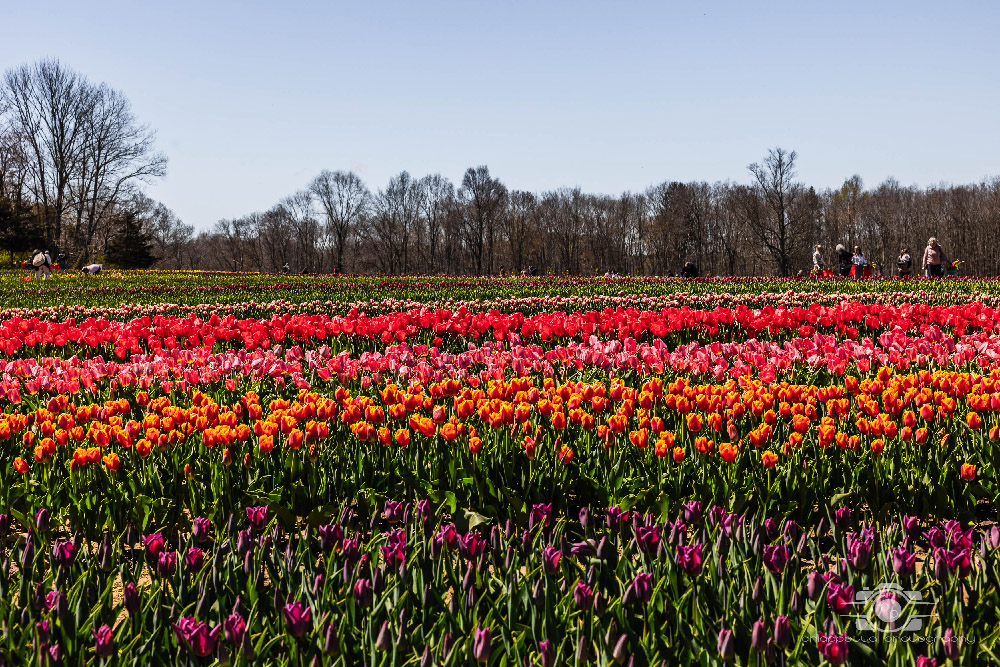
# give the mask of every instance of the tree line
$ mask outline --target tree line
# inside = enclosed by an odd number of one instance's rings
[[[155,133],[136,119],[125,96],[103,84],[94,84],[56,61],[44,60],[7,71],[0,87],[0,238],[12,261],[35,246],[65,252],[76,266],[96,259],[122,266],[225,270],[409,274],[490,274],[530,271],[539,273],[661,275],[679,272],[685,262],[694,262],[702,275],[793,275],[812,268],[811,253],[817,243],[825,246],[828,265],[833,263],[835,245],[860,246],[877,273],[893,273],[898,252],[906,246],[918,260],[928,236],[938,236],[950,258],[965,260],[968,273],[1000,276],[1000,249],[990,236],[1000,227],[1000,177],[969,185],[904,186],[891,178],[869,189],[856,174],[837,188],[816,189],[797,180],[797,154],[777,147],[748,167],[746,183],[667,181],[639,191],[606,196],[568,187],[539,193],[509,188],[485,166],[469,167],[458,184],[437,173],[418,177],[403,170],[382,187],[371,187],[353,171],[324,171],[269,209],[218,221],[211,230],[199,232],[143,193],[143,185],[165,174],[166,158],[154,148]]]

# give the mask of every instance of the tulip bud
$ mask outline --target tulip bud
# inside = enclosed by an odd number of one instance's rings
[[[948,660],[958,660],[960,655],[960,649],[959,638],[955,636],[954,630],[949,628],[945,630],[942,638],[943,648],[943,653]]]
[[[390,650],[392,646],[390,635],[389,624],[388,620],[384,620],[376,640],[375,646],[380,651],[384,652]]]
[[[807,596],[814,601],[819,598],[825,585],[825,582],[818,572],[812,570],[807,577],[807,587],[806,585]]]
[[[10,530],[11,524],[11,517],[7,514],[0,514],[0,539],[5,538],[8,534]]]
[[[407,647],[407,639],[405,629],[405,625],[401,624],[397,633],[396,641],[395,646],[398,652],[402,654],[406,651]]]
[[[804,607],[802,598],[799,594],[798,590],[794,590],[789,601],[789,611],[796,614],[800,614]]]
[[[759,603],[763,600],[764,595],[763,586],[763,578],[760,576],[758,576],[755,581],[752,591],[751,598],[754,602]]]
[[[374,591],[375,595],[380,595],[384,589],[384,576],[381,568],[376,568],[372,580],[372,587]]]
[[[433,655],[430,648],[430,644],[426,645],[421,657],[419,665],[421,667],[433,667]]]
[[[477,627],[474,634],[473,647],[473,656],[476,661],[483,663],[488,662],[491,654],[491,631],[489,627],[481,628]]]
[[[722,659],[728,661],[733,660],[735,653],[735,641],[732,630],[724,628],[719,631],[717,643],[717,653]]]
[[[37,583],[34,587],[31,604],[32,608],[37,611],[41,610],[45,606],[46,598],[44,586],[42,583]]]
[[[35,528],[38,533],[45,533],[49,531],[50,513],[48,509],[43,507],[39,509],[35,516]]]
[[[578,517],[581,525],[584,531],[588,529],[590,521],[590,515],[589,508],[583,506],[578,513]]]
[[[754,622],[752,629],[751,640],[752,649],[762,654],[766,649],[766,645],[768,637],[764,623],[760,619]]]
[[[623,633],[613,647],[612,657],[617,664],[621,664],[625,662],[628,652],[628,635]]]
[[[29,534],[25,542],[22,552],[20,563],[20,567],[22,571],[30,573],[33,565],[35,552],[35,548],[32,536]]]
[[[544,640],[539,643],[539,652],[541,659],[542,667],[554,667],[556,655],[555,649],[549,640]]]
[[[783,649],[791,645],[792,641],[792,637],[790,625],[788,617],[784,615],[779,615],[775,620],[774,628],[773,632],[774,642],[777,646]]]
[[[544,580],[543,578],[539,578],[533,588],[532,593],[532,600],[537,607],[543,606],[545,598]]]
[[[454,635],[450,631],[445,633],[442,639],[442,658],[444,662],[446,662],[450,654],[452,646],[454,639]]]
[[[577,662],[589,662],[590,658],[589,653],[588,642],[585,635],[581,635],[577,646],[576,657]]]
[[[337,655],[340,651],[340,638],[337,633],[337,626],[332,623],[327,623],[326,628],[323,632],[323,652],[329,655]]]

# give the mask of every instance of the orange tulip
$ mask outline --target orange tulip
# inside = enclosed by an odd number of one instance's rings
[[[15,470],[19,473],[24,474],[28,473],[30,469],[28,463],[21,457],[16,457],[13,465]]]
[[[968,481],[972,481],[975,479],[976,469],[976,464],[964,463],[961,467],[961,479]]]
[[[778,461],[778,457],[775,453],[770,450],[766,450],[762,455],[762,462],[765,468],[769,469],[774,468]]]
[[[120,459],[117,454],[112,452],[102,458],[105,465],[109,470],[114,471],[118,471],[120,464]]]

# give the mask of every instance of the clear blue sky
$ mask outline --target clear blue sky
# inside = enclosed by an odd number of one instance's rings
[[[485,163],[508,187],[540,191],[568,185],[606,194],[640,190],[664,180],[748,180],[747,166],[776,145],[799,152],[799,178],[818,187],[835,186],[857,172],[869,187],[892,175],[905,185],[971,182],[1000,174],[1000,64],[1000,2],[668,2],[586,1],[224,2],[175,0],[170,2],[18,2],[4,0],[0,6],[0,66],[5,68],[49,56],[127,93],[140,117],[158,131],[159,146],[170,158],[167,178],[149,190],[188,223],[205,230],[219,219],[264,209],[306,185],[320,169],[355,169],[374,190],[404,168],[416,176],[438,172],[458,183],[467,167]]]

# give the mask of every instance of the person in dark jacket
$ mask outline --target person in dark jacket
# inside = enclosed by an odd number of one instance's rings
[[[852,265],[852,254],[845,248],[843,244],[838,244],[836,248],[838,260],[838,267],[841,276],[849,276]]]
[[[693,262],[689,261],[683,265],[682,272],[682,277],[687,278],[694,278],[698,277],[698,270],[696,266]]]

